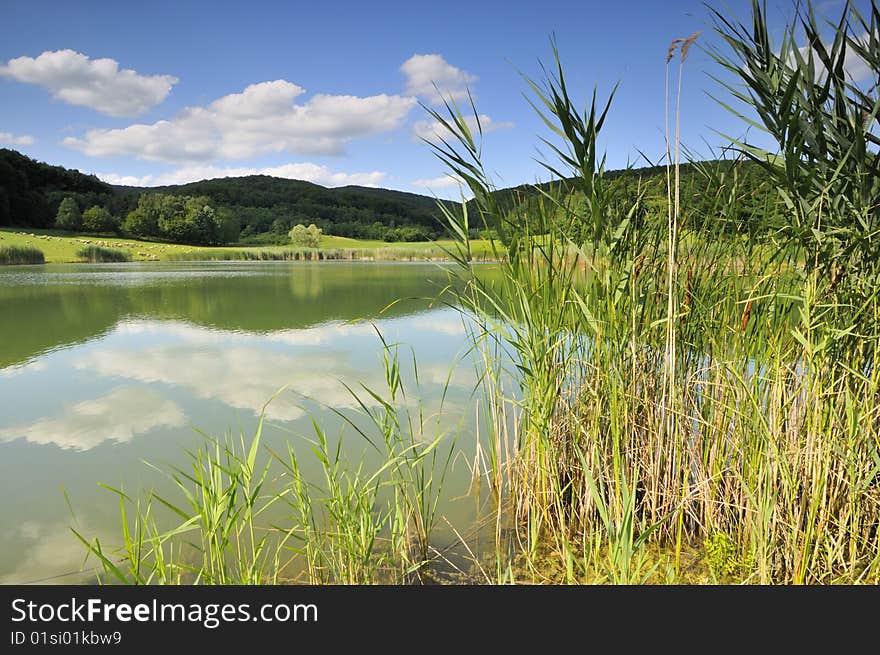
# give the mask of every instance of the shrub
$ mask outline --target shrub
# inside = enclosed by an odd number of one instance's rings
[[[118,225],[113,216],[103,207],[95,205],[86,210],[82,216],[82,228],[84,231],[102,233],[115,231]]]
[[[297,246],[304,247],[315,248],[319,247],[322,230],[312,223],[307,227],[298,223],[289,232],[290,239],[292,244]]]

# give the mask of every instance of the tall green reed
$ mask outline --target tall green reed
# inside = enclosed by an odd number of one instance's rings
[[[665,190],[637,181],[634,192],[615,193],[614,181],[605,175],[596,142],[611,101],[597,106],[595,93],[583,113],[571,98],[554,43],[555,66],[540,84],[527,79],[536,109],[553,134],[545,143],[559,162],[545,164],[558,182],[535,187],[528,212],[497,194],[483,166],[478,119],[474,132],[455,102],[432,114],[450,135],[433,146],[438,157],[469,186],[473,200],[444,215],[459,243],[458,303],[480,328],[474,343],[487,352],[486,405],[502,416],[489,422],[488,448],[513,434],[506,461],[493,460],[492,480],[503,480],[526,570],[541,578],[543,557],[559,558],[569,582],[599,571],[616,582],[646,580],[645,548],[672,556],[672,576],[685,574],[683,555],[703,551],[703,544],[733,543],[738,579],[765,582],[820,582],[877,580],[878,452],[876,374],[871,357],[876,330],[870,247],[855,226],[871,227],[873,218],[866,168],[874,165],[866,152],[870,131],[863,126],[835,127],[867,104],[857,86],[816,76],[817,58],[840,75],[845,44],[866,49],[878,38],[838,35],[828,54],[810,17],[802,19],[814,55],[796,54],[793,38],[774,61],[762,14],[756,3],[753,13],[756,36],[719,15],[719,29],[745,61],[728,66],[750,85],[792,79],[776,89],[789,104],[799,88],[800,123],[784,134],[810,143],[781,141],[782,155],[758,157],[755,148],[734,142],[737,159],[702,163],[688,180],[679,175],[677,136],[670,140],[674,157]],[[508,246],[500,285],[486,286],[468,265],[468,231],[472,217],[499,230]],[[778,103],[761,105],[760,88],[733,92],[746,102],[753,95],[758,114],[781,124],[792,114]],[[818,115],[833,144],[822,151],[807,121]],[[754,168],[753,159],[771,173],[762,184],[742,184]],[[672,43],[681,64],[695,36]],[[506,376],[517,388],[515,393],[497,383]],[[757,75],[769,56],[775,69]],[[511,417],[516,428],[498,433]],[[840,216],[825,218],[831,204]],[[851,109],[836,107],[848,97]],[[820,158],[819,174],[809,169]],[[838,271],[841,256],[849,269]],[[794,152],[812,153],[799,161]]]

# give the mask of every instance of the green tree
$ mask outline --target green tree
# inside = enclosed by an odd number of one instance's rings
[[[240,223],[230,210],[222,208],[216,208],[210,198],[203,196],[181,196],[170,194],[146,193],[139,196],[137,209],[130,212],[123,225],[123,231],[136,236],[158,236],[173,242],[209,245],[232,242],[238,239],[240,230]]]
[[[158,229],[153,221],[151,223],[149,215],[140,208],[137,208],[129,212],[122,224],[121,228],[123,233],[130,236],[142,237],[145,236],[153,236],[157,235]]]
[[[113,216],[104,208],[96,204],[83,212],[82,219],[82,230],[89,232],[109,232],[114,231],[117,227],[117,223]]]
[[[188,198],[185,207],[185,219],[188,231],[187,237],[190,242],[206,245],[218,244],[219,223],[215,209],[209,204],[210,200],[204,197]]]
[[[241,223],[239,218],[229,209],[220,207],[216,209],[216,219],[218,227],[217,232],[217,242],[220,244],[228,244],[238,241],[241,231]]]
[[[56,216],[55,226],[59,229],[71,231],[75,231],[80,229],[82,225],[82,216],[78,206],[74,199],[70,197],[66,197],[62,201],[59,206]]]
[[[315,248],[319,247],[322,230],[312,223],[307,227],[301,224],[297,224],[290,230],[289,234],[292,244],[297,246],[304,247]]]
[[[157,219],[158,228],[161,236],[174,242],[195,243],[199,241],[194,238],[188,215],[190,211],[188,207],[188,197],[165,194],[157,194],[153,206]]]

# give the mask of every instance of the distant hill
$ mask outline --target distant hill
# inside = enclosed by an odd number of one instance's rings
[[[180,185],[164,186],[147,189],[119,188],[124,192],[132,193],[155,192],[206,197],[231,210],[240,218],[242,225],[242,237],[246,238],[261,234],[286,234],[292,225],[298,223],[315,223],[327,233],[342,236],[384,239],[390,228],[410,227],[419,229],[412,233],[422,238],[436,237],[442,233],[442,227],[437,221],[438,212],[435,199],[427,196],[385,189],[354,186],[329,188],[309,182],[261,175],[243,177],[212,179]]]
[[[85,204],[103,204],[113,193],[112,187],[92,175],[85,175],[78,171],[38,162],[14,150],[2,148],[0,152],[0,225],[31,227],[50,227],[54,221],[58,205],[66,195],[75,195]]]
[[[82,211],[96,204],[109,210],[119,224],[137,205],[141,194],[152,193],[205,197],[237,218],[241,222],[241,241],[260,243],[286,242],[288,232],[293,225],[315,223],[328,234],[353,237],[393,240],[422,240],[443,235],[444,229],[437,219],[438,213],[435,198],[406,192],[356,186],[329,188],[309,182],[259,175],[231,178],[220,178],[184,184],[147,188],[106,184],[94,176],[36,161],[14,150],[2,149],[0,153],[0,225],[28,227],[50,227],[63,197],[73,197]]]
[[[743,175],[750,178],[747,184],[753,184],[752,178],[761,175],[759,167],[751,161],[715,160],[706,160],[695,163],[682,162],[680,166],[681,179],[691,181],[706,180],[700,168],[713,168],[716,172],[737,166],[744,171]],[[643,184],[662,185],[665,194],[666,175],[667,171],[665,165],[653,165],[651,166],[637,167],[605,171],[604,176],[607,181],[623,181],[627,183],[634,183],[640,180]],[[536,184],[524,184],[497,190],[495,195],[498,200],[507,203],[514,203],[540,194],[540,192],[558,188],[561,183],[576,189],[575,178],[562,179]]]

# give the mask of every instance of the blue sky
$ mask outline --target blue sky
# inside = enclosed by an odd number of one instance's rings
[[[617,81],[621,82],[602,140],[610,169],[638,159],[638,149],[657,161],[663,155],[664,57],[669,41],[702,29],[701,45],[712,42],[708,13],[701,2],[690,0],[494,2],[208,2],[54,2],[3,0],[0,10],[4,26],[0,49],[0,145],[17,149],[36,159],[93,173],[110,182],[151,185],[258,172],[313,181],[328,186],[358,183],[455,198],[459,191],[418,135],[434,132],[420,103],[437,106],[432,81],[459,98],[469,87],[487,129],[484,144],[485,161],[500,188],[547,178],[537,162],[539,138],[548,134],[522,95],[527,88],[519,74],[540,75],[538,61],[551,59],[549,36],[555,33],[573,95],[586,101],[595,86],[603,98]],[[698,152],[722,141],[712,130],[741,135],[743,127],[706,94],[719,91],[707,74],[718,70],[706,53],[699,48],[689,54],[684,77],[682,139]],[[727,0],[727,13],[747,18],[747,0]],[[836,16],[842,1],[817,3],[819,15]],[[791,11],[791,1],[770,2],[773,20]]]

